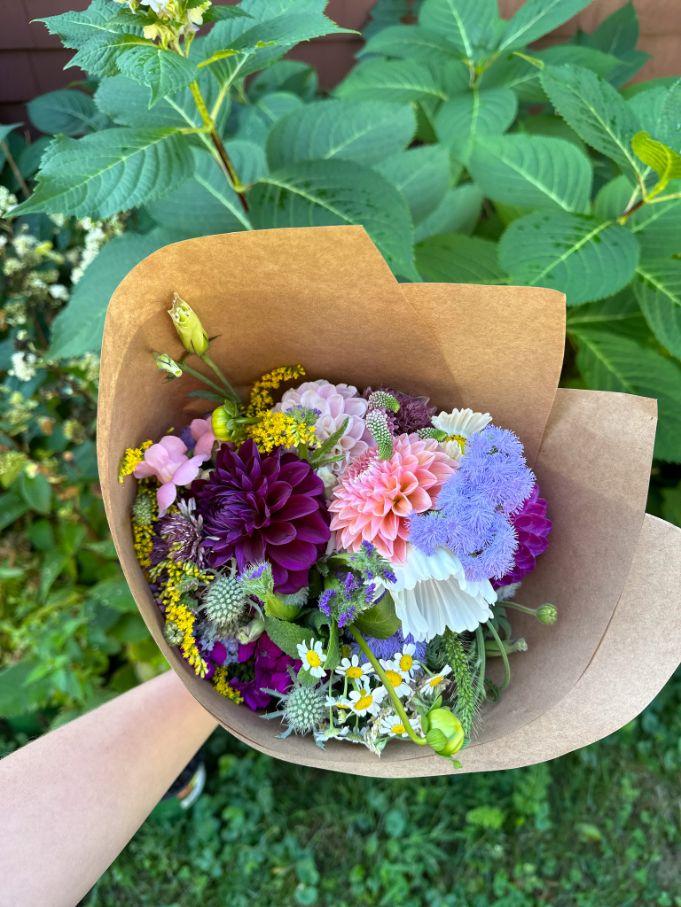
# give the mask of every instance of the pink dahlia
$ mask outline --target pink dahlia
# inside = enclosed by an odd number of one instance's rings
[[[356,388],[347,384],[333,384],[323,379],[304,383],[297,387],[286,391],[276,409],[286,412],[298,408],[317,411],[318,415],[315,422],[316,436],[320,441],[324,441],[338,430],[347,418],[348,424],[346,431],[329,453],[330,456],[344,455],[344,461],[339,461],[341,465],[362,454],[374,443],[372,437],[366,428],[364,420],[368,405],[367,401],[360,397]]]
[[[536,568],[536,559],[548,548],[548,538],[553,524],[547,515],[547,501],[540,496],[539,487],[535,484],[530,495],[520,509],[509,518],[516,533],[518,542],[512,569],[499,580],[492,583],[497,588],[519,582]]]
[[[380,460],[376,449],[369,450],[351,464],[341,475],[328,508],[332,515],[331,530],[336,532],[336,545],[347,550],[358,550],[364,540],[372,543],[381,554],[393,562],[400,563],[405,560],[410,516],[433,509],[442,484],[456,470],[456,464],[439,447],[434,439],[422,439],[414,434],[404,434],[394,438],[393,453],[388,460]]]

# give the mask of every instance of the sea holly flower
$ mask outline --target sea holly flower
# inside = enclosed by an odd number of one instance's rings
[[[177,497],[177,487],[191,484],[198,476],[201,466],[208,455],[196,455],[190,458],[187,455],[187,447],[181,439],[175,436],[167,435],[162,438],[160,442],[152,445],[145,450],[143,460],[134,469],[133,474],[137,479],[155,477],[160,483],[157,493],[159,516],[163,516]]]
[[[321,678],[325,676],[326,672],[324,666],[327,657],[323,650],[321,641],[310,639],[309,644],[305,642],[297,644],[297,649],[302,665],[302,670],[309,672],[312,677]]]
[[[369,684],[369,679],[359,682],[357,689],[350,692],[347,702],[351,711],[358,716],[375,715],[380,711],[381,704],[387,693],[385,687],[381,686],[371,688]]]
[[[358,654],[353,654],[350,658],[344,657],[336,668],[335,673],[348,679],[354,681],[360,681],[369,677],[374,673],[374,669],[369,662],[360,663]]]

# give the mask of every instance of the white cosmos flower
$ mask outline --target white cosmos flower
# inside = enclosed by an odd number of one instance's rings
[[[381,659],[380,662],[385,672],[388,682],[398,697],[409,696],[412,691],[409,685],[405,682],[405,678],[403,674],[399,669],[399,665],[396,660],[387,660]]]
[[[380,582],[393,598],[396,614],[402,624],[402,631],[405,636],[411,635],[416,641],[427,641],[443,633],[447,627],[455,632],[471,631],[492,617],[491,605],[497,601],[496,593],[488,580],[478,581],[467,581],[461,561],[449,550],[439,547],[433,555],[427,555],[409,543],[405,563],[391,565],[397,581],[388,585],[377,579],[373,581],[378,586]]]
[[[387,694],[385,687],[381,686],[371,689],[368,681],[358,683],[358,688],[350,692],[348,702],[350,709],[356,714],[360,716],[369,714],[374,715],[380,710],[382,700]]]
[[[325,671],[323,666],[326,660],[326,655],[323,651],[321,641],[315,641],[311,638],[309,644],[305,642],[297,644],[298,653],[302,663],[302,669],[308,671],[314,678],[321,678],[325,676]]]
[[[443,411],[432,419],[432,425],[447,434],[448,438],[441,442],[441,446],[452,459],[459,460],[463,454],[465,447],[465,441],[472,435],[481,431],[493,420],[489,413],[482,414],[467,408],[465,409],[455,409],[448,413]]]

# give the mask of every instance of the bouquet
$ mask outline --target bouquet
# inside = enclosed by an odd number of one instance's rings
[[[515,610],[552,625],[558,614],[552,603],[533,609],[515,601],[522,583],[546,548],[551,527],[546,505],[517,435],[493,423],[491,415],[460,408],[437,412],[427,397],[390,387],[362,388],[321,378],[307,381],[303,365],[280,366],[260,376],[243,400],[210,354],[210,340],[195,310],[176,294],[169,312],[185,351],[179,362],[165,352],[155,354],[156,365],[172,381],[187,372],[205,386],[193,394],[218,403],[207,418],[196,418],[172,432],[124,451],[119,481],[132,474],[139,481],[131,515],[136,554],[163,619],[165,638],[217,693],[283,724],[282,736],[310,734],[321,748],[330,740],[362,744],[378,755],[392,738],[407,739],[450,759],[471,739],[479,706],[488,697],[497,698],[511,681],[510,654],[527,649],[524,638],[513,636],[512,617]],[[499,658],[504,672],[498,683],[487,675],[487,661]]]
[[[564,298],[555,291],[533,288],[398,284],[362,229],[330,227],[231,234],[184,241],[156,252],[127,275],[109,305],[103,346],[98,425],[98,455],[104,502],[123,569],[151,633],[192,694],[237,738],[275,757],[334,770],[393,777],[503,768],[544,760],[608,734],[641,710],[677,666],[680,634],[676,612],[670,612],[681,553],[678,529],[643,513],[655,427],[654,402],[624,394],[556,390],[564,347]]]

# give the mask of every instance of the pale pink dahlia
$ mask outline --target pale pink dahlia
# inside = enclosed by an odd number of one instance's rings
[[[410,517],[433,508],[442,484],[456,469],[456,463],[442,451],[434,439],[421,439],[415,434],[402,434],[394,439],[392,457],[382,461],[373,448],[351,463],[341,475],[328,508],[332,516],[330,527],[336,534],[336,543],[341,549],[358,550],[364,540],[372,543],[380,553],[394,563],[401,563],[405,561]]]
[[[366,428],[364,420],[368,405],[367,401],[360,397],[356,388],[347,384],[333,384],[323,379],[304,383],[297,387],[286,391],[276,409],[286,411],[298,408],[317,411],[318,415],[315,422],[316,437],[322,442],[337,431],[347,418],[349,424],[343,435],[329,453],[330,456],[343,455],[344,459],[339,462],[341,468],[352,459],[358,457],[374,445],[374,440]]]

